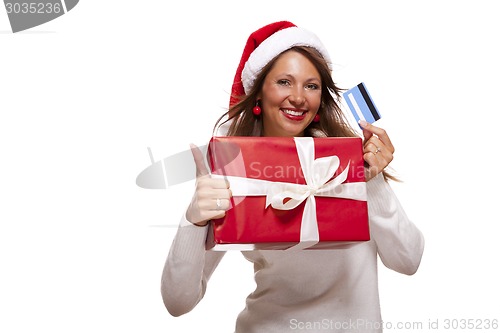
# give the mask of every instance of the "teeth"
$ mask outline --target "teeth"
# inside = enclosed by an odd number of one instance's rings
[[[288,114],[290,115],[297,116],[301,116],[305,113],[303,112],[299,112],[291,110],[285,109],[283,111]]]

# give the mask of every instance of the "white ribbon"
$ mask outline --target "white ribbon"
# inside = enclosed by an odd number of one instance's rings
[[[212,177],[228,179],[233,196],[266,196],[266,209],[270,204],[274,209],[290,210],[295,208],[306,200],[301,223],[300,242],[291,248],[297,250],[309,247],[319,242],[319,235],[316,212],[316,203],[315,196],[343,198],[363,201],[367,201],[366,188],[366,182],[360,182],[344,183],[348,175],[350,162],[344,170],[336,177],[332,179],[340,164],[340,159],[336,156],[331,156],[315,159],[314,148],[314,141],[312,137],[300,137],[294,138],[300,163],[306,183],[305,185],[285,182],[274,182],[265,180],[233,176],[212,175]]]

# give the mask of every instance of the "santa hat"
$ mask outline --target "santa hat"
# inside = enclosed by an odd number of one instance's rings
[[[331,61],[329,55],[325,47],[315,34],[307,30],[298,27],[293,23],[286,21],[279,21],[267,25],[257,30],[250,35],[245,46],[233,83],[230,103],[230,107],[239,102],[239,97],[249,92],[252,88],[257,77],[265,66],[274,58],[283,52],[295,46],[306,46],[311,47],[317,50],[330,65]]]

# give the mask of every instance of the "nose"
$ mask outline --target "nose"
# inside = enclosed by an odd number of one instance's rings
[[[288,98],[290,102],[294,105],[300,105],[304,104],[305,100],[304,92],[303,91],[300,87],[296,87],[291,93],[289,97]]]

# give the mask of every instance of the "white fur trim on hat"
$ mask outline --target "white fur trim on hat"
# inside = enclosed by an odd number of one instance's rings
[[[263,41],[251,54],[243,69],[241,77],[245,93],[248,94],[261,70],[275,57],[285,51],[295,46],[308,46],[314,48],[321,53],[321,54],[330,66],[331,60],[327,50],[319,39],[314,33],[299,27],[291,27],[278,31]]]

